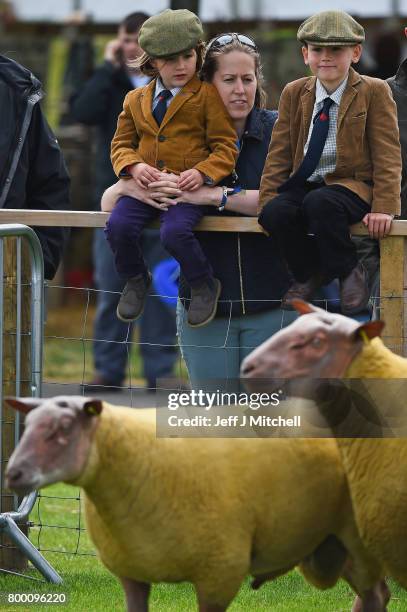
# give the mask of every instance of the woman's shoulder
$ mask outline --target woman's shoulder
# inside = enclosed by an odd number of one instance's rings
[[[277,110],[259,109],[258,108],[259,117],[263,124],[270,127],[273,127],[278,117],[278,113]]]
[[[248,125],[248,132],[252,135],[256,135],[260,138],[263,134],[263,138],[270,138],[271,132],[278,117],[277,111],[275,110],[262,109],[255,107],[251,112],[249,116]]]

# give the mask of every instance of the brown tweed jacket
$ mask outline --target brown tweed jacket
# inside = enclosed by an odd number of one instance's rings
[[[401,159],[396,107],[388,84],[382,80],[360,75],[351,68],[347,85],[341,100],[338,115],[337,138],[337,157],[335,171],[325,176],[326,185],[337,184],[345,186],[356,193],[372,207],[372,211],[393,214],[400,214]],[[304,148],[307,138],[315,100],[316,77],[306,77],[287,84],[282,93],[279,106],[279,117],[274,127],[268,155],[265,165],[260,188],[260,209],[277,195],[277,189],[298,167],[302,161]]]
[[[229,115],[215,87],[194,77],[184,86],[171,103],[160,126],[158,126],[152,114],[152,102],[156,83],[155,79],[145,87],[135,89],[127,94],[122,112],[119,116],[117,128],[111,145],[111,157],[114,170],[117,175],[127,166],[135,163],[144,162],[163,170],[178,173],[194,167],[216,183],[227,176],[233,171],[238,153],[236,144],[237,135]]]

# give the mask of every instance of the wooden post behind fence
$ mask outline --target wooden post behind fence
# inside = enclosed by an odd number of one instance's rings
[[[405,337],[406,333],[405,304],[404,294],[406,285],[405,281],[406,269],[406,239],[402,236],[388,237],[381,241],[380,248],[380,318],[385,321],[384,340],[389,347],[400,355],[406,355],[406,346]]]
[[[17,313],[17,259],[16,248],[17,238],[6,238],[4,242],[4,302],[3,325],[3,397],[16,394],[16,354],[17,340],[16,335]],[[29,284],[30,280],[30,270],[28,250],[22,239],[22,267],[21,326],[21,352],[20,395],[31,396],[30,381],[30,340],[31,320],[30,311],[31,297]],[[1,469],[2,469],[1,506],[1,512],[14,511],[14,497],[11,492],[4,487],[4,472],[9,458],[14,449],[15,441],[16,412],[3,403],[3,419],[1,425],[2,444]],[[0,531],[0,567],[4,569],[21,571],[27,567],[26,557]],[[20,526],[23,532],[28,534],[28,526]]]

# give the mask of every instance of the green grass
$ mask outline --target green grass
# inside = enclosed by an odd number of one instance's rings
[[[93,553],[94,549],[85,531],[78,531],[78,527],[84,523],[79,513],[78,489],[59,483],[43,491],[30,517],[34,524],[30,531],[30,539],[42,550],[44,555],[63,578],[63,585],[34,582],[24,578],[0,574],[0,591],[2,595],[0,609],[12,612],[59,609],[75,612],[82,612],[124,610],[124,600],[120,584],[102,565],[95,555],[87,554],[65,554],[76,550],[80,553]],[[282,612],[349,612],[353,599],[352,591],[343,581],[333,589],[322,592],[309,586],[296,570],[289,574],[263,586],[259,591],[253,591],[247,579],[230,608],[231,612],[269,611]],[[151,612],[192,612],[196,607],[193,588],[189,584],[171,585],[163,584],[153,586],[151,600]],[[37,593],[67,593],[68,603],[60,607],[53,605],[11,605],[6,603],[5,594],[14,592]],[[393,596],[388,610],[401,612],[407,610],[407,594],[391,581],[390,586]],[[38,572],[31,568],[27,573],[32,576],[39,577]],[[65,528],[42,527],[38,525],[58,525]],[[46,552],[45,549],[55,549],[62,552]]]

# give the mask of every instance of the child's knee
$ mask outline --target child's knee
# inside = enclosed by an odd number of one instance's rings
[[[161,241],[163,245],[170,253],[176,251],[179,246],[190,240],[193,236],[193,232],[191,228],[187,227],[180,223],[174,224],[176,223],[163,223],[161,227],[160,233]]]
[[[114,208],[106,224],[105,233],[107,239],[110,243],[122,240],[125,240],[134,234],[134,229],[132,225],[129,221],[125,214],[119,208]]]
[[[292,215],[291,207],[287,206],[283,199],[278,196],[265,205],[260,214],[258,220],[259,224],[265,229],[269,231],[285,225],[286,221],[291,219]]]
[[[312,217],[327,216],[327,202],[318,188],[318,190],[313,191],[309,192],[305,197],[303,201],[303,207],[304,211],[308,217]]]

